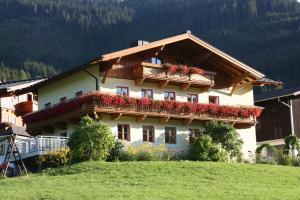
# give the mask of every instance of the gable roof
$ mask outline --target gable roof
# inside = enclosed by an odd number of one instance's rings
[[[295,86],[297,87],[293,87],[284,89],[274,90],[270,92],[266,93],[258,94],[260,95],[255,95],[255,102],[259,102],[266,101],[274,99],[287,97],[294,98],[300,95],[300,86]]]
[[[78,72],[84,70],[90,66],[96,64],[105,64],[111,61],[113,61],[121,58],[127,56],[137,53],[161,47],[170,44],[187,40],[189,40],[193,42],[201,47],[206,49],[213,54],[231,63],[246,74],[249,74],[255,80],[259,80],[266,76],[262,73],[245,64],[229,55],[207,43],[197,37],[189,32],[182,34],[167,38],[159,40],[145,44],[118,51],[102,55],[88,62],[71,69],[63,72],[55,76],[51,77],[47,80],[33,86],[35,88],[37,88],[46,85],[51,82],[65,77]]]
[[[147,50],[161,46],[167,45],[173,43],[185,40],[190,40],[210,51],[220,57],[227,60],[232,63],[236,65],[253,75],[258,79],[263,78],[265,75],[249,66],[236,59],[220,50],[197,37],[189,32],[182,34],[153,42],[139,46],[134,47],[119,51],[107,54],[102,55],[102,57],[95,62],[97,62],[106,61],[114,59],[119,58],[132,54]]]

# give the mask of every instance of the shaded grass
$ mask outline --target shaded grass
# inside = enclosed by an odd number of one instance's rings
[[[51,169],[42,173],[21,177],[6,179],[0,181],[0,189],[2,198],[29,199],[201,199],[300,199],[300,168],[264,165],[236,164],[220,163],[198,162],[133,162],[115,163],[93,162],[87,162],[55,169]]]

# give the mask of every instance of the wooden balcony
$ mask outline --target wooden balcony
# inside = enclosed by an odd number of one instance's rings
[[[157,118],[162,124],[166,123],[171,119],[181,120],[183,125],[188,125],[194,121],[200,121],[204,122],[211,121],[219,121],[231,123],[237,127],[250,127],[256,124],[256,117],[260,114],[261,109],[257,107],[225,106],[210,104],[199,104],[169,101],[155,101],[147,99],[132,98],[125,96],[119,96],[104,94],[98,92],[94,92],[72,100],[59,104],[47,109],[31,113],[23,117],[24,121],[27,125],[28,130],[42,129],[46,130],[50,133],[54,127],[65,129],[67,128],[67,123],[75,124],[79,122],[80,117],[88,114],[96,119],[101,120],[103,115],[111,115],[111,120],[118,121],[124,116],[130,116],[135,117],[137,122],[142,122],[147,118]]]
[[[21,102],[15,105],[15,114],[18,116],[22,116],[29,113],[33,112],[33,107],[35,102],[31,101],[24,101],[26,102]]]
[[[181,72],[170,74],[167,69],[164,65],[155,64],[143,62],[134,69],[135,81],[136,85],[141,85],[144,81],[151,82],[157,82],[159,88],[165,88],[168,84],[175,85],[179,85],[182,90],[186,90],[190,87],[195,87],[202,88],[206,90],[214,86],[214,77],[217,73],[206,71],[202,74],[194,74],[192,73],[184,74]]]

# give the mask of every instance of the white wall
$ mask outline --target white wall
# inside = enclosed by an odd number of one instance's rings
[[[172,91],[176,92],[176,100],[185,102],[187,99],[187,93],[194,93],[199,94],[199,103],[208,103],[208,96],[219,96],[220,104],[225,105],[254,105],[253,96],[252,85],[251,83],[240,86],[236,89],[232,96],[230,96],[230,89],[226,90],[211,90],[208,92],[202,92],[200,88],[190,88],[186,91],[180,90],[179,86],[174,86],[170,85],[163,89],[159,89],[156,83],[150,83],[146,82],[141,85],[143,86],[135,86],[134,81],[125,79],[108,78],[104,84],[100,83],[100,92],[107,93],[116,94],[116,86],[124,86],[129,87],[129,95],[132,97],[141,97],[141,89],[152,89],[154,93],[154,99],[160,100],[164,100],[164,91]],[[111,121],[110,116],[104,116],[103,121],[111,126],[114,134],[117,135],[117,123],[131,124],[131,143],[136,144],[142,141],[142,125],[155,125],[155,135],[157,143],[164,143],[164,126],[175,126],[177,129],[177,145],[169,145],[167,146],[177,148],[177,151],[185,151],[188,147],[188,132],[189,128],[201,128],[204,126],[199,122],[194,122],[189,126],[182,126],[180,120],[170,120],[167,125],[160,124],[158,119],[146,119],[144,123],[137,123],[133,117],[123,117],[115,123],[115,121]],[[95,79],[83,71],[75,74],[50,84],[39,89],[39,107],[41,110],[46,102],[51,102],[52,104],[59,103],[61,97],[74,98],[77,91],[90,92],[95,91]],[[243,149],[244,157],[249,155],[248,151],[255,151],[256,146],[255,127],[248,129],[238,130],[239,133],[244,142]],[[96,75],[98,74],[97,67],[95,66],[88,69]],[[60,135],[64,130],[55,129],[55,135]],[[68,136],[72,131],[73,126],[68,125]],[[101,82],[103,77],[99,77]]]

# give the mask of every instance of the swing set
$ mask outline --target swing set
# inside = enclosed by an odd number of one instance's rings
[[[0,164],[0,169],[2,173],[3,177],[6,177],[8,170],[10,162],[11,163],[15,162],[20,174],[27,175],[27,170],[23,161],[20,153],[16,143],[16,134],[10,134],[12,135],[4,136],[4,137],[0,139],[0,142],[7,141],[8,143],[3,163]],[[14,160],[12,159],[13,157],[14,159]]]

